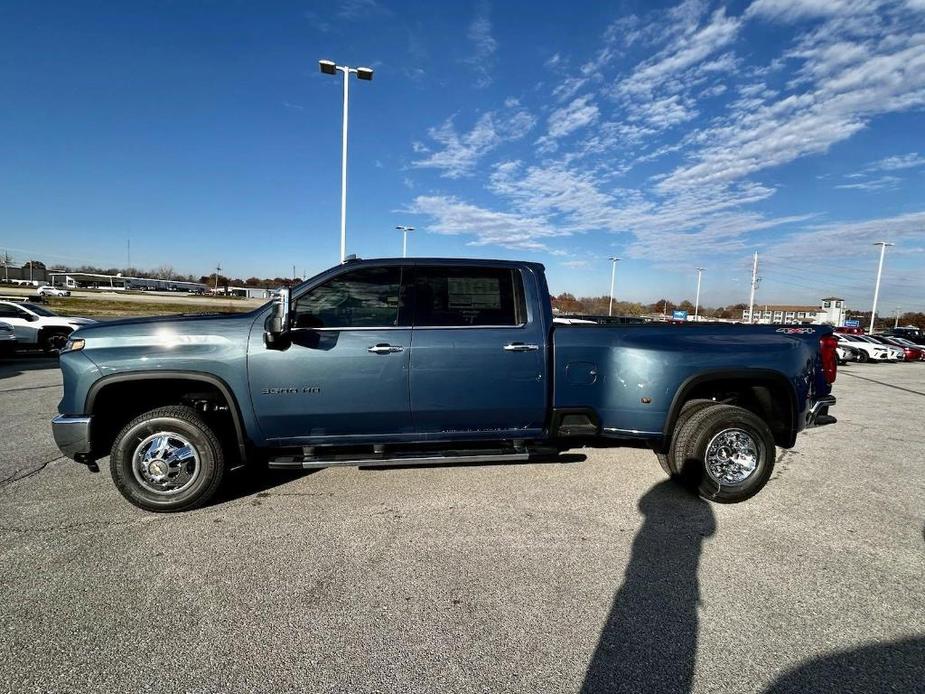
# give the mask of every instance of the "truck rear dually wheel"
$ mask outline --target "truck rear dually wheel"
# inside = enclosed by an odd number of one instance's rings
[[[751,411],[734,405],[717,405],[700,409],[677,431],[672,444],[672,453],[678,472],[675,479],[704,498],[723,503],[734,503],[748,499],[764,487],[773,471],[776,449],[772,432],[766,423]]]
[[[152,410],[137,417],[127,424],[117,436],[111,450],[110,466],[113,479],[121,494],[133,504],[146,510],[158,512],[184,511],[203,506],[214,495],[222,480],[225,464],[221,444],[212,430],[191,407],[170,406]]]

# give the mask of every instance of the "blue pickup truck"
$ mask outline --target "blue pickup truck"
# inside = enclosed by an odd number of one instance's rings
[[[706,498],[721,502],[744,501],[762,488],[772,473],[776,447],[791,448],[800,430],[833,422],[831,386],[836,374],[835,341],[828,326],[791,327],[718,324],[609,326],[555,320],[542,264],[523,262],[445,259],[351,260],[315,276],[251,313],[161,317],[100,323],[73,332],[60,357],[65,392],[51,427],[63,454],[96,470],[96,461],[108,455],[115,485],[131,503],[151,511],[185,511],[209,502],[227,471],[246,465],[278,468],[472,463],[547,458],[584,445],[650,447],[667,474]]]

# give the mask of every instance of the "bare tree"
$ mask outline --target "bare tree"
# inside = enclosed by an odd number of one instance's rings
[[[154,270],[154,273],[157,278],[167,280],[171,280],[175,279],[176,275],[174,268],[168,264],[163,264]]]

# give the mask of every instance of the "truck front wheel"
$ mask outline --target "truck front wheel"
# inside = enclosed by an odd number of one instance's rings
[[[751,411],[736,406],[720,404],[700,410],[684,423],[676,433],[672,446],[672,453],[678,472],[675,479],[704,498],[723,503],[733,503],[746,500],[762,489],[772,474],[776,452],[773,435],[767,424]]]
[[[187,511],[204,505],[216,492],[221,482],[225,467],[222,447],[216,435],[191,407],[170,406],[155,409],[140,415],[126,425],[117,436],[111,449],[110,466],[113,479],[120,492],[131,503],[146,510],[158,512]]]

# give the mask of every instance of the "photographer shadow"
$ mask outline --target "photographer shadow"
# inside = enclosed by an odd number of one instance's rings
[[[704,539],[714,534],[716,523],[710,504],[687,492],[671,481],[667,480],[656,485],[643,496],[638,506],[644,517],[644,522],[633,542],[631,557],[622,585],[616,594],[586,674],[582,689],[584,693],[639,692],[679,693],[691,691],[697,649],[699,592],[698,567]]]

